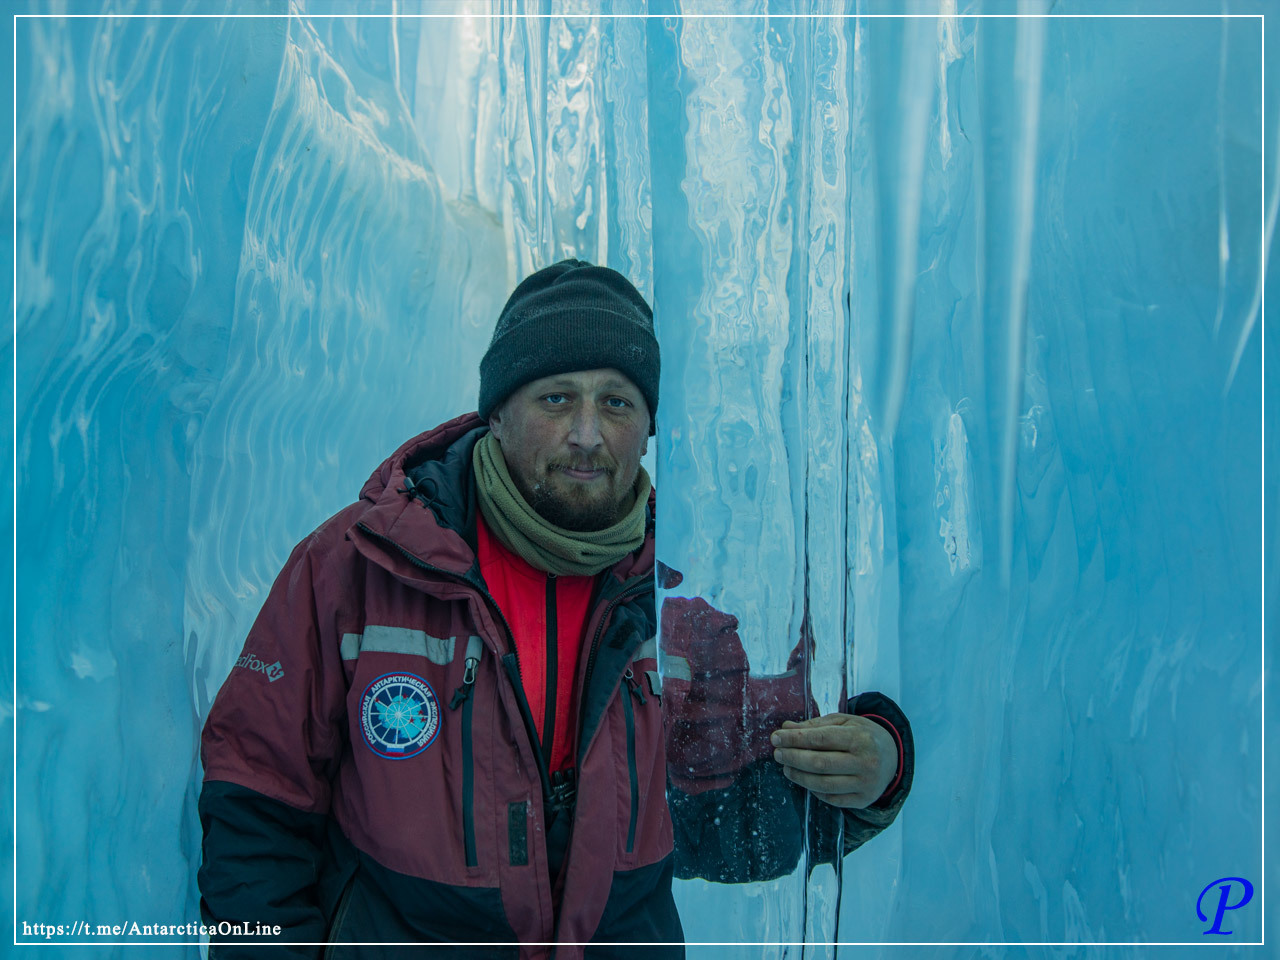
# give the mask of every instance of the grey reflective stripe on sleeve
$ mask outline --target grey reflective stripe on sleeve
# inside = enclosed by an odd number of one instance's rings
[[[683,657],[671,656],[663,656],[660,666],[662,674],[669,678],[688,681],[692,680],[691,668],[687,659]]]
[[[656,636],[650,638],[642,643],[637,649],[633,655],[634,660],[657,657],[657,641]]]
[[[456,637],[441,638],[433,637],[420,630],[367,624],[363,634],[348,633],[343,635],[341,646],[341,655],[344,660],[356,660],[361,652],[376,652],[399,653],[422,656],[439,665],[448,665],[454,658]]]

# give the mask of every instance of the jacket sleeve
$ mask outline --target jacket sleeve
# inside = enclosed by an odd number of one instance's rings
[[[895,703],[884,694],[865,692],[843,706],[846,711],[867,717],[889,730],[899,748],[898,773],[881,798],[867,808],[841,810],[809,797],[808,792],[786,779],[773,759],[769,735],[788,719],[800,719],[817,711],[804,686],[804,640],[793,650],[788,672],[776,677],[752,677],[737,631],[738,621],[697,598],[668,597],[663,604],[661,645],[669,795],[676,840],[676,875],[734,883],[770,879],[793,872],[800,856],[807,824],[811,863],[829,862],[837,856],[837,840],[843,835],[842,852],[847,854],[891,824],[906,801],[912,783],[914,751],[909,722]]]
[[[887,729],[898,745],[898,766],[896,776],[879,799],[868,807],[857,809],[844,808],[843,854],[847,855],[890,825],[903,807],[912,785],[914,772],[914,741],[909,721],[895,702],[886,695],[872,691],[859,694],[846,707],[846,712],[871,719]]]
[[[323,575],[322,528],[295,549],[275,583],[210,711],[201,739],[205,779],[198,806],[203,832],[203,861],[198,873],[203,921],[211,927],[223,922],[246,925],[250,931],[279,924],[279,936],[212,934],[213,944],[212,955],[219,960],[262,955],[263,942],[291,943],[324,942],[327,933],[326,900],[320,881],[330,790],[343,742],[346,685],[332,616],[321,616],[317,578]],[[322,947],[274,947],[272,956],[318,957]]]

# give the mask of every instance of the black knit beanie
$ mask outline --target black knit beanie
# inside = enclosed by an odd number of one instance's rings
[[[558,373],[605,368],[617,368],[635,383],[646,400],[651,417],[649,434],[653,436],[659,392],[659,350],[653,329],[652,312],[636,288],[619,272],[570,258],[533,273],[517,286],[499,316],[490,345],[480,364],[479,415],[486,420],[509,395],[531,381]]]

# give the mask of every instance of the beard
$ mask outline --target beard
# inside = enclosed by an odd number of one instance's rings
[[[594,496],[574,496],[575,491],[564,492],[553,487],[550,477],[540,480],[529,489],[520,477],[512,477],[527,503],[548,523],[572,532],[593,532],[608,528],[619,522],[632,507],[634,480],[626,486],[620,499],[615,499],[612,493],[612,481],[616,472],[610,471],[607,478],[610,487]]]

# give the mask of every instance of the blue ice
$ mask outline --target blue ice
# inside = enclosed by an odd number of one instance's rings
[[[22,923],[197,920],[199,727],[291,545],[355,496],[368,471],[405,438],[476,405],[477,365],[506,292],[532,268],[572,255],[626,272],[654,302],[663,356],[662,404],[650,466],[660,493],[659,558],[685,574],[680,589],[736,614],[754,673],[782,672],[807,612],[816,647],[807,683],[820,710],[863,688],[893,695],[912,719],[918,752],[914,792],[897,824],[835,867],[801,862],[793,875],[758,885],[677,884],[687,937],[700,942],[1207,943],[1238,957],[1263,936],[1263,630],[1274,637],[1279,581],[1261,565],[1280,510],[1274,479],[1263,490],[1263,289],[1277,207],[1277,84],[1263,75],[1263,3],[1174,2],[1160,12],[1213,16],[1105,19],[1081,14],[1152,12],[1142,2],[722,3],[554,0],[491,19],[487,3],[361,3],[362,20],[335,3],[271,2],[268,18],[145,18],[140,13],[246,12],[248,4],[75,4],[72,19],[65,4],[31,3],[14,29],[14,132],[2,212],[14,218],[14,672],[2,738],[14,737],[16,790],[0,790],[0,820],[14,813],[15,859],[0,876]],[[1250,878],[1258,898],[1207,939],[1196,896],[1220,877]],[[918,951],[933,958],[1083,956],[1073,948],[947,946]],[[693,947],[693,957],[802,956],[798,947]],[[891,948],[807,946],[803,957],[902,955]],[[124,946],[84,946],[78,956],[120,956]]]

